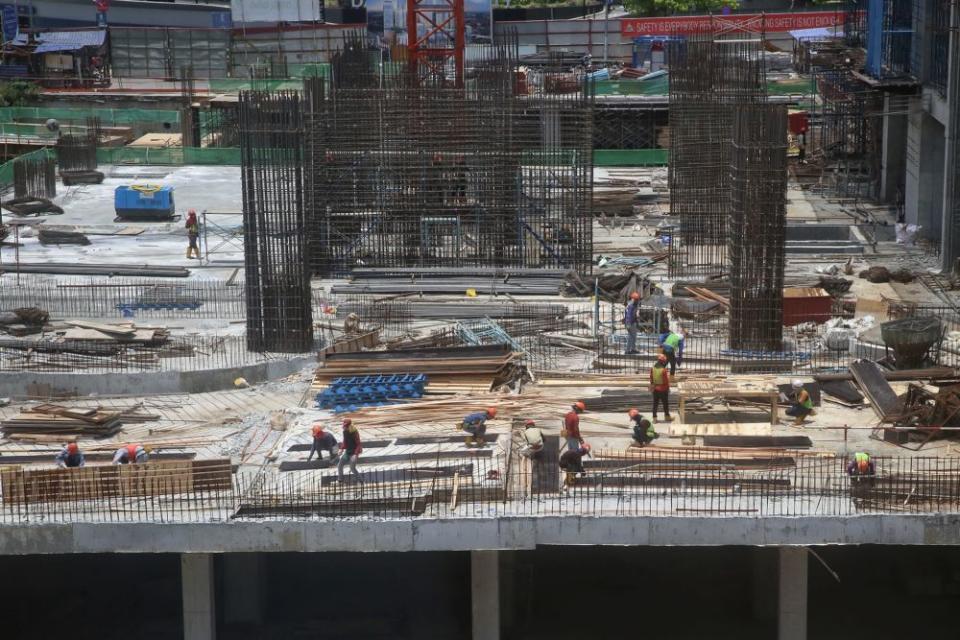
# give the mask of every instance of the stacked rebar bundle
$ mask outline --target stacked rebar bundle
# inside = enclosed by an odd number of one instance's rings
[[[730,186],[731,204],[729,221],[730,295],[729,337],[731,350],[780,351],[782,347],[787,168],[787,114],[784,105],[755,104],[741,107],[734,114],[730,169]]]
[[[734,114],[741,106],[765,101],[766,91],[762,39],[716,39],[712,36],[691,38],[672,47],[670,51],[670,128],[671,136],[669,174],[671,214],[679,218],[679,229],[672,244],[669,265],[670,274],[692,277],[714,275],[724,270],[727,262],[727,222],[729,202],[729,157]]]
[[[300,93],[247,91],[240,94],[239,119],[243,134],[241,138],[241,161],[243,196],[248,349],[257,352],[305,352],[311,349],[313,341],[310,279],[304,230],[305,224],[302,184],[304,131]]]
[[[56,195],[56,163],[53,157],[43,157],[41,158],[18,158],[14,160],[13,167],[15,198],[29,197],[52,198]]]

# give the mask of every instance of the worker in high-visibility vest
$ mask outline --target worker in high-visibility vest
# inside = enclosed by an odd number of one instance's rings
[[[849,476],[854,477],[871,477],[875,475],[875,466],[869,455],[864,452],[856,452],[852,460],[848,462],[846,470]]]
[[[793,405],[785,411],[786,415],[795,418],[793,425],[796,426],[803,424],[805,418],[814,413],[814,405],[811,397],[805,388],[802,380],[792,380],[792,386],[794,393]]]
[[[680,333],[669,331],[663,334],[660,340],[660,344],[663,354],[670,365],[670,375],[674,376],[676,372],[676,368],[681,366],[684,349],[685,345],[686,331],[681,330]]]
[[[653,396],[653,404],[652,415],[653,421],[657,421],[657,416],[658,406],[662,405],[666,421],[672,421],[669,410],[670,375],[666,369],[667,357],[661,353],[657,359],[656,363],[650,372],[650,386]]]
[[[633,437],[633,445],[641,447],[650,444],[653,440],[660,437],[650,421],[644,418],[636,408],[631,408],[628,413],[632,427]]]

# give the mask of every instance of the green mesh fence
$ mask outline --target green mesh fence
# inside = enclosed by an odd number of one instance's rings
[[[637,149],[627,150],[601,149],[593,151],[594,166],[666,166],[668,158],[668,149]]]
[[[101,148],[97,150],[97,159],[99,163],[118,165],[122,164],[145,165],[240,165],[240,148],[154,148],[120,147],[117,148]]]
[[[0,121],[7,122],[22,120],[40,120],[55,119],[62,123],[73,121],[77,124],[84,124],[87,118],[94,117],[99,118],[102,126],[123,126],[135,123],[150,122],[180,124],[180,113],[176,110],[141,109],[127,108],[121,109],[99,108],[57,108],[35,107],[0,107]]]

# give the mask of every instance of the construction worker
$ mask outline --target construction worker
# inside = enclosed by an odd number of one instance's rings
[[[77,443],[71,442],[64,446],[60,453],[56,456],[55,461],[58,468],[77,468],[85,466],[85,459]]]
[[[340,481],[344,481],[343,468],[346,462],[350,462],[351,476],[358,476],[358,472],[356,466],[359,456],[362,452],[362,446],[358,429],[349,418],[343,420],[342,427],[342,441],[339,445],[339,449],[341,454],[337,466],[338,477]]]
[[[635,445],[641,447],[650,443],[659,436],[650,421],[645,419],[636,408],[631,408],[628,413],[631,420],[633,431],[633,441]]]
[[[650,372],[650,388],[653,395],[653,399],[652,418],[655,423],[657,420],[658,405],[662,405],[666,421],[672,421],[669,410],[670,374],[666,369],[667,357],[663,353],[657,357],[657,361]]]
[[[196,259],[200,259],[200,254],[198,245],[199,229],[199,224],[197,220],[197,215],[195,209],[189,209],[185,225],[187,232],[189,243],[186,255],[187,259],[192,259],[194,252]]]
[[[623,322],[626,328],[627,334],[627,339],[626,354],[637,354],[636,343],[638,331],[638,327],[640,303],[640,296],[638,292],[634,292],[630,294],[630,301],[626,306]]]
[[[583,462],[583,457],[589,455],[591,450],[590,444],[583,443],[574,449],[569,449],[561,455],[559,463],[560,469],[565,472],[563,488],[565,490],[572,485],[576,475],[585,473]]]
[[[113,457],[112,464],[131,464],[135,463],[139,464],[148,462],[149,456],[147,451],[142,445],[136,444],[129,444],[118,449]]]
[[[471,435],[466,438],[467,447],[473,445],[482,446],[485,444],[486,421],[495,418],[497,413],[496,407],[489,407],[484,411],[472,413],[464,418],[461,425],[461,429]]]
[[[563,427],[561,431],[561,437],[565,439],[566,443],[565,445],[568,450],[577,450],[584,441],[579,428],[580,421],[579,414],[586,410],[586,404],[582,401],[578,401],[572,405],[570,412],[565,415]]]
[[[685,343],[686,331],[681,330],[679,334],[672,331],[665,332],[661,337],[660,344],[662,351],[670,365],[670,375],[674,376],[676,372],[676,368],[682,365],[681,364]]]
[[[875,474],[875,465],[868,453],[863,452],[856,452],[853,458],[848,463],[846,469],[848,476],[853,477],[873,477]]]
[[[803,424],[805,418],[814,413],[814,407],[812,399],[806,390],[801,380],[793,380],[791,384],[794,392],[794,398],[792,406],[785,411],[786,415],[795,418],[793,425],[796,426]]]
[[[531,459],[538,459],[544,447],[544,442],[543,435],[540,429],[536,426],[535,421],[527,419],[524,424],[524,438],[526,443],[520,451],[520,454]]]
[[[308,463],[316,452],[319,461],[322,461],[322,452],[327,451],[330,461],[337,457],[338,445],[336,438],[330,433],[325,430],[322,424],[316,422],[312,429],[312,447],[307,459]]]

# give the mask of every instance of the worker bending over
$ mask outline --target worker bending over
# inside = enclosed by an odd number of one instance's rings
[[[793,425],[797,426],[802,424],[805,418],[814,412],[812,399],[806,390],[801,380],[793,380],[792,385],[794,397],[792,406],[785,411],[786,415],[795,418]]]
[[[57,467],[62,468],[77,468],[85,466],[85,459],[77,443],[72,442],[64,446],[55,459]]]
[[[655,430],[651,422],[645,419],[636,408],[631,408],[628,413],[632,424],[633,434],[633,441],[635,445],[641,447],[651,443],[655,439],[660,436]]]
[[[627,334],[627,339],[626,354],[637,354],[636,343],[638,332],[640,301],[640,296],[638,292],[633,292],[630,296],[630,301],[626,306],[623,322],[626,328]]]
[[[568,450],[577,450],[584,441],[580,431],[580,419],[579,414],[586,410],[586,404],[582,401],[578,401],[572,405],[570,412],[565,415],[563,426],[561,432],[561,437],[565,439],[565,445]]]
[[[565,472],[565,476],[563,485],[564,491],[573,484],[574,478],[579,475],[585,473],[583,462],[583,457],[589,455],[591,449],[590,445],[586,443],[582,443],[575,449],[571,449],[566,451],[561,455],[559,463],[560,469]]]
[[[525,444],[519,453],[527,458],[538,459],[544,447],[544,442],[543,435],[540,429],[536,426],[534,421],[527,419],[524,425],[524,436]]]
[[[337,457],[338,445],[336,438],[330,433],[325,430],[322,424],[318,423],[313,426],[312,431],[313,438],[312,443],[312,447],[307,459],[308,463],[316,452],[319,462],[323,459],[322,452],[327,451],[330,461]]]
[[[187,232],[189,244],[186,255],[187,259],[192,259],[194,252],[196,258],[200,260],[200,254],[198,244],[199,226],[195,209],[189,209],[185,225]]]
[[[343,420],[342,427],[342,441],[339,445],[339,449],[341,453],[338,463],[337,468],[338,477],[340,481],[344,481],[343,469],[344,465],[349,461],[351,476],[358,476],[358,472],[356,467],[359,456],[362,452],[362,447],[359,432],[356,426],[355,427],[349,418]]]
[[[130,444],[118,449],[113,457],[112,464],[138,464],[148,462],[149,456],[147,451],[142,445],[136,444]]]
[[[473,445],[481,446],[485,445],[486,421],[496,417],[497,411],[496,407],[489,407],[484,411],[472,413],[466,416],[463,420],[460,428],[471,435],[466,438],[467,447]]]
[[[678,367],[682,365],[682,358],[684,350],[686,331],[681,330],[679,334],[672,331],[668,331],[661,336],[660,343],[662,351],[670,365],[670,375],[674,376]]]
[[[670,374],[666,369],[667,357],[662,354],[658,356],[657,361],[650,372],[650,386],[653,397],[652,417],[653,421],[657,421],[658,406],[662,405],[666,421],[672,421],[669,410]]]
[[[875,465],[868,454],[864,452],[856,452],[853,458],[848,462],[846,470],[849,477],[873,477],[875,474]]]

